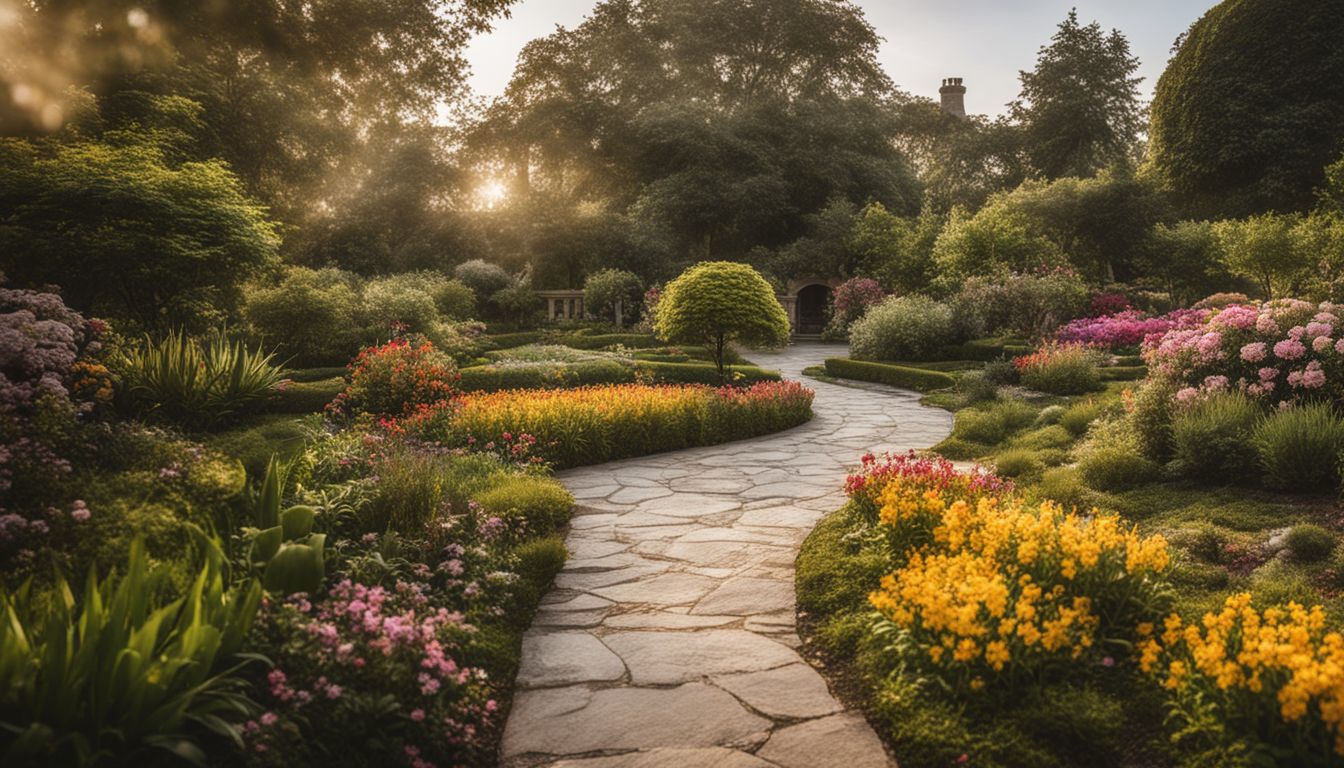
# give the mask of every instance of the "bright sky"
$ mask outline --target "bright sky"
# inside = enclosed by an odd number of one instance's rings
[[[1032,68],[1037,52],[1071,8],[1077,6],[1081,22],[1099,21],[1105,29],[1118,28],[1128,37],[1133,52],[1141,59],[1142,90],[1147,99],[1163,69],[1176,37],[1217,0],[855,0],[884,41],[878,58],[895,83],[905,90],[935,99],[942,77],[963,76],[967,89],[967,112],[997,115],[1018,94],[1018,70]],[[551,33],[557,25],[571,27],[581,22],[596,0],[522,0],[513,6],[511,18],[498,22],[494,31],[475,40],[466,52],[473,69],[471,84],[478,96],[495,97],[504,90],[521,48],[530,40]]]

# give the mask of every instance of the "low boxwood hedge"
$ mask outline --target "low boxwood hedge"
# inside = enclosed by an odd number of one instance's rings
[[[570,334],[559,339],[558,343],[577,349],[593,350],[618,345],[630,348],[648,348],[660,346],[661,342],[651,334],[626,333],[594,334]]]
[[[644,361],[636,361],[635,369],[661,383],[699,383],[711,385],[719,385],[719,379],[715,366],[701,363],[687,363]],[[730,383],[743,385],[763,381],[775,381],[780,379],[780,374],[775,371],[747,365],[725,365],[725,372]]]
[[[827,373],[835,377],[880,383],[892,386],[925,392],[954,386],[956,378],[945,372],[880,363],[853,360],[848,358],[828,358],[825,363]]]

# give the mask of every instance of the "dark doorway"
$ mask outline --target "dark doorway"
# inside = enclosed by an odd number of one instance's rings
[[[822,332],[829,318],[830,311],[829,306],[831,289],[825,285],[813,284],[801,288],[797,294],[797,334],[818,334]]]

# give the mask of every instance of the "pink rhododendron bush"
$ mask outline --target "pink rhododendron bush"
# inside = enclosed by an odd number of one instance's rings
[[[1143,351],[1152,376],[1175,384],[1177,402],[1190,403],[1204,393],[1237,390],[1271,405],[1306,399],[1344,400],[1344,345],[1339,308],[1328,302],[1317,304],[1295,299],[1281,299],[1258,305],[1235,304],[1209,313],[1202,323],[1191,327],[1175,327],[1159,337],[1148,337]]]

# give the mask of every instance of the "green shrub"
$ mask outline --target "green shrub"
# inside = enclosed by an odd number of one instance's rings
[[[1015,448],[997,454],[994,461],[996,474],[1004,477],[1015,478],[1037,474],[1043,470],[1044,466],[1036,452],[1028,449]]]
[[[1201,480],[1216,482],[1231,482],[1250,478],[1256,466],[1257,456],[1250,439],[1262,417],[1261,406],[1240,392],[1226,392],[1213,394],[1177,412],[1171,426],[1173,452],[1185,476]]]
[[[396,448],[383,455],[376,467],[378,481],[375,493],[359,511],[361,530],[381,533],[390,530],[413,534],[421,532],[427,523],[441,514],[466,508],[469,502],[497,481],[503,470],[498,459],[488,454],[468,454],[464,456],[447,456],[405,448]]]
[[[92,570],[78,601],[64,579],[58,576],[52,594],[38,593],[30,584],[12,592],[0,587],[0,677],[0,719],[7,729],[6,765],[146,764],[172,754],[205,765],[207,755],[197,739],[206,732],[226,742],[236,737],[234,729],[260,708],[247,697],[247,684],[236,674],[241,650],[261,601],[261,586],[252,579],[230,589],[224,553],[211,541],[193,584],[179,596],[165,595],[162,567],[151,569],[142,545],[133,543],[124,575],[114,573],[99,582]]]
[[[584,310],[594,317],[607,321],[614,321],[616,305],[620,303],[622,310],[622,321],[628,323],[638,320],[641,300],[643,293],[643,283],[637,275],[625,270],[610,268],[591,273],[586,279],[584,285]]]
[[[1079,436],[1086,434],[1090,427],[1100,416],[1100,407],[1090,400],[1072,404],[1060,414],[1058,423],[1072,435]]]
[[[855,359],[874,361],[909,360],[921,360],[933,358],[941,348],[956,341],[951,311],[947,306],[925,296],[909,295],[886,299],[870,309],[850,327],[850,353]]]
[[[1038,427],[1020,436],[1014,440],[1014,446],[1035,450],[1067,449],[1074,441],[1074,436],[1062,426],[1057,425]]]
[[[547,536],[522,543],[512,551],[517,563],[514,570],[524,582],[530,586],[538,596],[548,587],[562,568],[568,557],[568,552],[563,540],[558,536]]]
[[[488,490],[478,496],[476,500],[488,514],[500,517],[508,523],[509,536],[518,540],[550,534],[566,522],[574,503],[573,496],[558,482],[549,478],[527,475],[511,475],[502,477]]]
[[[984,376],[993,383],[1002,386],[1009,386],[1019,383],[1020,375],[1018,370],[1011,360],[1000,358],[986,363],[984,370]]]
[[[972,442],[987,445],[995,445],[1004,441],[1009,435],[1034,421],[1037,412],[1021,400],[1004,400],[984,410],[966,409],[958,412],[955,417],[953,435],[958,438]]]
[[[244,295],[243,313],[251,334],[264,344],[273,345],[280,357],[298,364],[319,364],[344,363],[358,350],[360,343],[360,300],[357,276],[334,268],[318,270],[289,266],[278,284],[250,286]]]
[[[385,340],[392,335],[394,326],[404,326],[402,332],[430,334],[441,320],[434,292],[437,283],[447,282],[440,276],[434,278],[425,273],[407,273],[372,280],[365,284],[361,297],[361,308],[366,328],[363,340],[369,342]]]
[[[287,462],[303,451],[308,431],[320,428],[320,418],[314,415],[308,419],[301,419],[289,414],[277,414],[255,417],[232,429],[211,434],[205,441],[215,450],[238,459],[248,476],[260,476],[273,455]]]
[[[273,354],[247,348],[242,341],[231,342],[221,332],[203,341],[178,332],[172,332],[158,341],[147,337],[139,344],[124,351],[115,362],[122,398],[138,413],[191,427],[210,427],[259,407],[274,394],[284,375]]]
[[[1336,535],[1316,524],[1300,524],[1292,527],[1287,533],[1285,544],[1295,560],[1302,562],[1317,562],[1325,560],[1334,552],[1337,542]]]
[[[925,392],[950,387],[956,385],[956,378],[947,373],[903,366],[841,358],[828,358],[825,363],[827,373],[833,377],[880,383]]]
[[[1344,444],[1344,424],[1329,404],[1318,403],[1299,405],[1274,412],[1255,429],[1253,442],[1265,474],[1265,483],[1272,488],[1289,491],[1310,491],[1323,489],[1334,484],[1338,476],[1337,463]]]
[[[980,371],[969,371],[961,376],[956,385],[957,392],[963,404],[968,405],[995,400],[998,396],[998,386]]]
[[[1025,386],[1036,391],[1060,395],[1075,395],[1090,392],[1099,388],[1100,382],[1097,365],[1098,360],[1095,351],[1076,345],[1064,345],[1046,348],[1018,360],[1021,382]]]
[[[633,333],[613,333],[609,334],[585,335],[569,335],[560,339],[561,344],[575,349],[594,350],[618,346],[634,349],[657,347],[660,343],[657,338],[649,334]],[[725,352],[725,362],[729,361],[729,355]]]
[[[1128,446],[1105,446],[1089,450],[1078,462],[1078,470],[1083,479],[1090,487],[1102,491],[1123,491],[1149,482],[1155,478],[1159,469],[1157,465]]]
[[[1059,405],[1050,405],[1042,410],[1034,423],[1034,427],[1042,427],[1059,424],[1067,410],[1065,406]]]
[[[430,291],[441,318],[448,320],[466,320],[476,316],[476,297],[472,289],[460,280],[454,278],[442,280],[432,284]]]
[[[635,380],[635,373],[632,368],[614,360],[591,360],[585,362],[569,364],[515,366],[496,364],[463,368],[459,372],[461,378],[459,384],[463,391],[497,391],[511,389],[530,389],[563,388],[599,384],[629,382]]]
[[[1225,529],[1209,521],[1201,520],[1189,529],[1181,533],[1177,538],[1177,542],[1183,546],[1194,556],[1208,563],[1218,564],[1224,561],[1229,541],[1227,533]]]
[[[1172,442],[1171,427],[1173,416],[1172,406],[1175,390],[1170,383],[1162,379],[1151,379],[1134,394],[1127,420],[1143,454],[1160,463],[1164,463],[1172,457]]]
[[[1033,498],[1055,501],[1066,509],[1087,509],[1091,503],[1091,493],[1084,483],[1078,470],[1070,467],[1057,467],[1046,470],[1033,490]]]
[[[479,302],[486,302],[498,292],[512,285],[515,279],[503,268],[480,259],[473,259],[458,265],[454,270],[454,278],[470,288]]]

